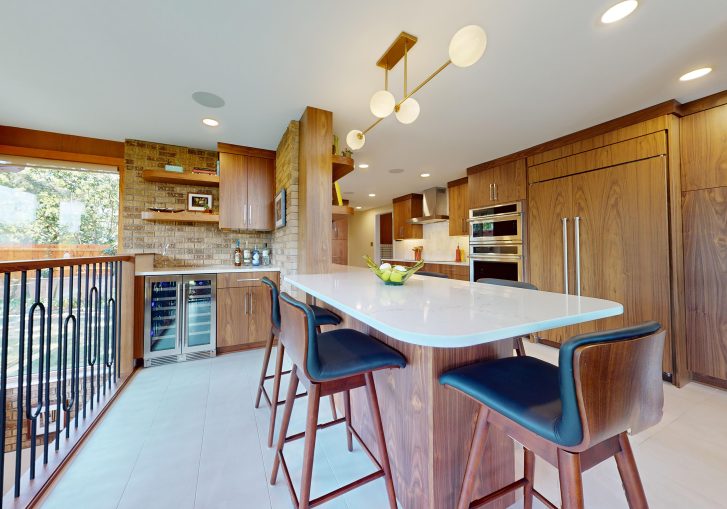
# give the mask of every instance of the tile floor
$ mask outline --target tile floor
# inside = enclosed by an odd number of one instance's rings
[[[42,504],[43,509],[128,508],[180,509],[203,508],[288,509],[292,505],[283,480],[271,487],[268,482],[274,452],[266,446],[268,408],[253,409],[255,387],[262,355],[260,350],[222,356],[218,358],[142,370],[129,385]],[[680,390],[665,384],[665,415],[661,424],[633,437],[634,450],[652,508],[683,508],[696,509],[727,508],[727,499],[722,492],[727,475],[727,393],[694,383]],[[346,450],[344,428],[338,426],[319,432],[314,468],[313,495],[317,495],[374,470],[359,446],[351,454]],[[617,509],[627,507],[613,460],[583,474],[587,508]],[[332,509],[366,509],[387,507],[383,481],[379,480],[320,507]],[[559,496],[556,470],[541,461],[536,461],[536,487],[557,504]],[[288,462],[297,484],[299,480],[302,440],[286,446]],[[526,344],[528,353],[556,363],[558,352],[545,346]],[[304,398],[296,404],[290,432],[303,430],[305,414]],[[321,419],[329,418],[329,405],[321,404]]]

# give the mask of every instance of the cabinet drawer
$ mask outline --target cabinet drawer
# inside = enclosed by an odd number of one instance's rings
[[[223,273],[217,274],[217,288],[230,288],[256,286],[260,285],[262,277],[267,277],[277,283],[278,281],[278,272],[273,271],[267,272],[262,271],[258,272]]]

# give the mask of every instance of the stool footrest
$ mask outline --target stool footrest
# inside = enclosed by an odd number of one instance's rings
[[[261,388],[261,393],[268,406],[271,407],[272,405],[271,400],[264,385]],[[308,395],[307,391],[299,394],[296,394],[295,398],[297,399]],[[285,404],[285,400],[279,400],[276,404],[280,406]],[[288,372],[283,372],[282,374],[290,373]]]
[[[524,477],[509,484],[504,487],[470,503],[469,507],[472,509],[479,507],[493,501],[518,489],[525,486],[528,482]]]
[[[317,425],[317,429],[323,429],[339,424],[343,423],[346,421],[345,417],[340,418],[323,423]],[[292,435],[285,437],[285,444],[305,437],[305,431]]]
[[[554,504],[538,491],[533,488],[532,491],[533,495],[545,505],[550,509],[558,509],[558,507]]]
[[[310,501],[309,506],[312,508],[324,503],[338,496],[346,493],[360,486],[368,483],[374,480],[384,477],[384,473],[383,470],[379,470],[336,489]]]

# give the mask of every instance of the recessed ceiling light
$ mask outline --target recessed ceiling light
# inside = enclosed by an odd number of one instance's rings
[[[680,81],[688,81],[700,78],[709,74],[713,69],[709,67],[705,67],[691,71],[685,74],[680,77]]]
[[[371,193],[367,195],[370,197],[374,197],[377,195],[373,193]]]
[[[421,172],[420,177],[425,178],[431,177],[429,173],[422,173]]]
[[[202,120],[203,124],[204,124],[208,126],[215,127],[219,125],[219,123],[217,120],[210,118],[205,118]]]
[[[362,209],[362,206],[356,206],[355,208],[358,210]]]
[[[361,169],[365,169],[369,168],[369,164],[363,163],[361,164],[360,164],[357,166]]]
[[[600,21],[605,24],[609,24],[623,19],[632,13],[638,6],[638,0],[625,0],[614,5],[603,14]]]
[[[215,94],[208,92],[202,91],[198,91],[191,94],[194,101],[203,106],[211,108],[219,108],[225,105],[225,101],[219,96]]]

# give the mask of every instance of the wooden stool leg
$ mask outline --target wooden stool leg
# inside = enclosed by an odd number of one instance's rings
[[[271,330],[271,333],[266,343],[264,352],[264,356],[258,388],[254,407],[258,409],[262,393],[263,387],[267,373],[271,352],[274,340],[274,334]],[[271,406],[275,405],[271,401]]]
[[[299,380],[297,374],[297,369],[294,365],[290,374],[290,381],[279,435],[270,482],[272,486],[276,483],[277,475],[280,462],[280,454],[283,449],[289,425],[298,384]],[[274,409],[277,405],[273,405]]]
[[[571,453],[558,448],[558,463],[562,504],[562,509],[584,509],[584,502],[581,469],[580,455],[576,453]]]
[[[391,470],[385,438],[378,400],[374,382],[373,374],[369,372],[364,375],[365,378],[369,404],[371,410],[376,438],[378,446],[381,465],[384,472],[384,476],[390,507],[392,509],[397,509],[397,505]]]
[[[339,419],[338,418],[333,394],[332,396],[329,396],[331,408],[331,411],[333,420]]]
[[[302,469],[299,509],[309,509],[310,495],[316,438],[318,423],[318,418],[320,399],[320,385],[312,383],[308,395],[308,410],[306,422],[304,453]]]
[[[524,447],[524,478],[526,479],[527,483],[524,488],[524,501],[523,505],[524,509],[532,509],[533,505],[534,474],[535,466],[535,454],[530,450]]]
[[[349,453],[353,450],[352,434],[351,429],[352,424],[351,415],[350,393],[349,389],[344,392],[344,409],[346,422],[347,446]]]
[[[648,509],[648,504],[627,434],[622,432],[619,436],[619,444],[622,450],[615,455],[615,457],[618,469],[625,491],[629,507],[632,509]]]
[[[516,353],[516,356],[526,356],[525,352],[523,338],[519,337],[514,339],[514,343],[513,347]]]
[[[281,342],[278,342],[277,353],[273,391],[271,398],[271,411],[268,435],[268,447],[272,447],[273,441],[278,401],[280,389],[280,385],[282,374],[282,368],[285,349]],[[293,393],[293,398],[295,398],[295,393]],[[286,398],[286,405],[288,401]]]
[[[475,429],[471,445],[464,477],[457,508],[460,509],[468,509],[470,505],[478,471],[483,456],[488,435],[489,424],[488,419],[489,409],[485,407],[481,406],[478,413]]]

